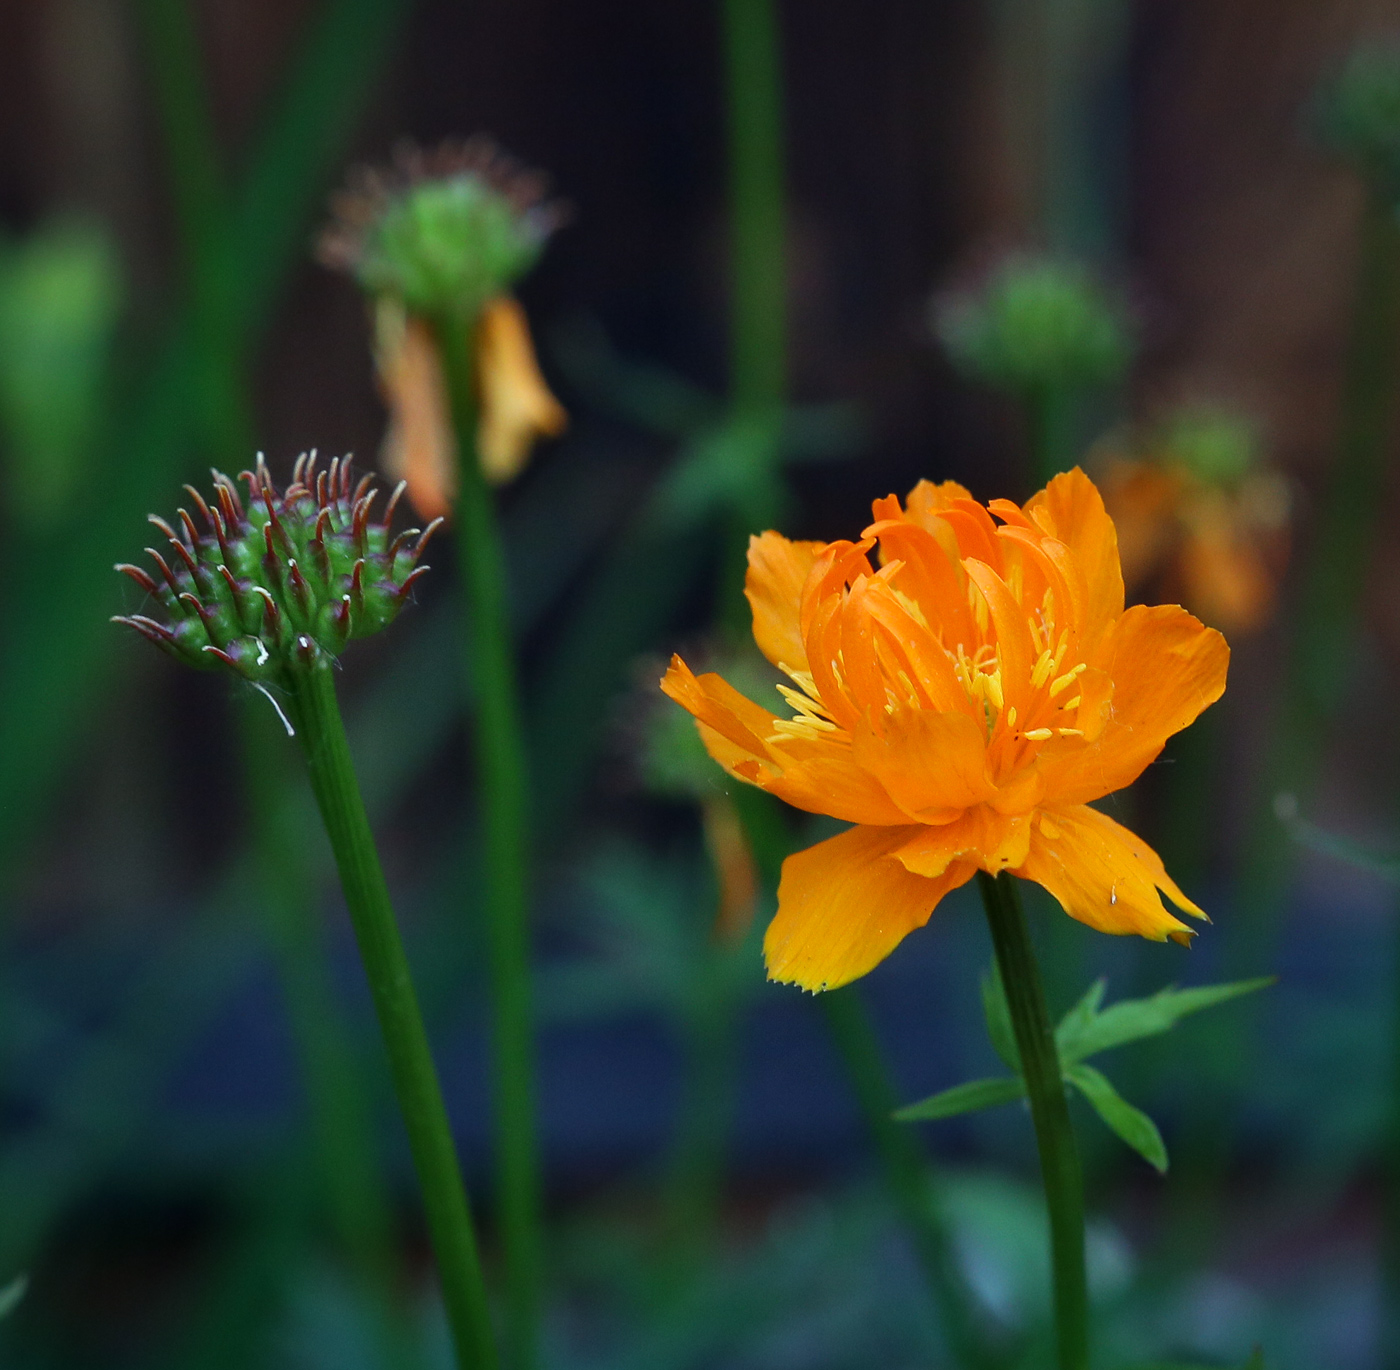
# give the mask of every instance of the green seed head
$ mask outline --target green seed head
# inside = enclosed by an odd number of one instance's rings
[[[203,528],[185,508],[178,509],[178,529],[153,514],[149,520],[167,540],[168,549],[146,548],[156,572],[123,563],[115,568],[132,578],[164,611],[164,620],[141,614],[115,617],[192,667],[229,669],[254,684],[284,683],[287,670],[337,656],[350,639],[370,636],[394,620],[424,570],[418,559],[440,519],[421,532],[411,528],[391,541],[388,526],[405,486],[395,489],[382,522],[370,521],[376,494],[367,475],[352,489],[349,459],[338,459],[319,472],[314,453],[297,458],[291,484],[279,494],[260,454],[255,470],[242,472],[246,501],[228,477],[214,471],[214,499],[207,502],[191,485],[186,487]]]
[[[521,168],[487,140],[478,138],[425,151],[409,146],[400,147],[389,170],[362,169],[353,174],[349,188],[333,201],[333,222],[322,236],[319,255],[325,264],[351,272],[371,295],[396,297],[411,311],[427,315],[456,313],[474,316],[488,299],[507,290],[532,267],[562,215],[559,206],[544,201],[544,179]]]
[[[1320,91],[1316,121],[1324,141],[1353,165],[1384,195],[1400,198],[1400,41],[1370,41],[1354,48],[1341,69]]]
[[[1051,386],[1079,386],[1108,383],[1122,374],[1132,359],[1133,342],[1126,314],[1110,294],[1086,269],[1071,263],[1016,254],[1002,262],[978,289],[952,294],[934,303],[934,329],[958,367],[979,380],[1019,394]]]

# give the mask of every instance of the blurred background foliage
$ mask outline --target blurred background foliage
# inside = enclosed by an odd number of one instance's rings
[[[106,621],[137,602],[109,569],[212,463],[238,470],[261,448],[281,479],[304,448],[373,463],[385,426],[361,298],[310,258],[325,195],[351,161],[482,129],[549,174],[574,213],[520,292],[570,425],[502,499],[533,774],[536,967],[549,1290],[541,1361],[553,1367],[843,1367],[1043,1364],[1047,1343],[1043,1225],[1029,1132],[998,1111],[900,1129],[891,1108],[996,1069],[977,997],[989,950],[971,901],[958,897],[845,1000],[765,986],[757,950],[782,852],[826,829],[727,792],[653,688],[671,648],[729,664],[750,651],[739,585],[749,531],[835,539],[861,528],[870,499],[932,477],[1019,499],[1081,457],[1143,527],[1141,596],[1205,594],[1234,645],[1230,692],[1119,804],[1216,920],[1190,951],[1098,939],[1036,903],[1055,1013],[1107,974],[1111,998],[1232,976],[1278,974],[1277,988],[1116,1056],[1114,1081],[1161,1124],[1174,1164],[1162,1179],[1081,1112],[1104,1366],[1243,1363],[1262,1344],[1271,1367],[1400,1365],[1395,888],[1400,543],[1393,535],[1400,241],[1395,215],[1400,94],[1393,0],[1246,0],[1227,6],[1147,0],[882,0],[881,4],[491,0],[17,0],[0,14],[0,538],[6,589],[0,688],[0,1361],[28,1368],[445,1365],[414,1188],[324,842],[271,710],[132,644]],[[493,1260],[482,930],[469,914],[477,867],[449,545],[411,612],[343,669],[352,742],[395,890]],[[1293,845],[1274,804],[1278,793],[1334,840]]]

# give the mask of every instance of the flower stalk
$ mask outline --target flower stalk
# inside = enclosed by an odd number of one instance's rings
[[[311,784],[333,851],[390,1062],[391,1074],[419,1180],[459,1370],[495,1370],[497,1357],[472,1219],[445,1107],[408,964],[353,767],[336,696],[332,661],[305,637],[297,668],[288,673],[291,709]]]
[[[463,310],[439,313],[435,325],[443,359],[458,454],[457,542],[468,621],[470,659],[476,687],[475,746],[486,860],[485,901],[493,1002],[498,1199],[506,1266],[509,1357],[514,1370],[525,1370],[535,1363],[542,1263],[541,1204],[533,1065],[527,882],[527,768],[514,659],[510,645],[504,560],[493,500],[477,450],[478,406],[471,385],[475,319]]]
[[[1089,1309],[1085,1255],[1083,1182],[1054,1035],[1016,881],[1008,872],[994,877],[980,870],[977,879],[1010,1011],[1037,1140],[1050,1227],[1050,1250],[1059,1370],[1086,1370],[1089,1365]]]

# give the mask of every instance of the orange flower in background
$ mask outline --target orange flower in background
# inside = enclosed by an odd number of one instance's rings
[[[1207,622],[1232,633],[1254,631],[1271,617],[1287,553],[1289,506],[1288,486],[1277,473],[1259,464],[1257,437],[1247,422],[1226,412],[1188,409],[1173,417],[1144,442],[1145,456],[1113,456],[1106,465],[1103,482],[1104,500],[1118,531],[1125,583],[1131,593],[1151,584],[1183,602]]]
[[[661,687],[695,716],[709,753],[731,774],[810,812],[826,814],[857,826],[786,860],[764,949],[770,977],[816,991],[841,985],[869,971],[976,870],[1007,871],[1045,886],[1070,915],[1100,930],[1188,942],[1192,931],[1162,905],[1159,890],[1188,915],[1205,916],[1174,884],[1151,847],[1088,803],[1129,785],[1180,729],[1223,693],[1229,654],[1224,638],[1177,606],[1126,609],[1115,528],[1092,481],[1077,470],[1058,477],[1023,507],[1001,499],[982,507],[959,484],[920,482],[903,508],[895,496],[874,502],[874,521],[858,542],[793,542],[771,531],[751,540],[747,586],[758,647],[794,684],[778,687],[792,716],[775,715],[712,674],[697,677],[675,657]]]
[[[381,465],[387,475],[407,481],[409,498],[419,515],[427,519],[449,514],[457,486],[456,452],[441,360],[431,325],[386,296],[376,308],[376,362],[383,395],[390,409],[390,422],[381,453]],[[512,297],[502,295],[487,302],[477,324],[475,356],[477,397],[480,405],[477,438],[483,472],[492,484],[504,483],[520,473],[538,437],[559,435],[567,425],[567,416],[540,374],[524,311]]]

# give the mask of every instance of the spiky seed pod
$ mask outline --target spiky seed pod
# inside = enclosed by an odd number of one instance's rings
[[[283,683],[286,670],[338,655],[350,639],[372,635],[394,620],[426,566],[419,563],[424,547],[442,520],[403,532],[391,541],[388,527],[405,486],[396,488],[380,521],[371,521],[376,494],[369,475],[353,486],[349,458],[331,460],[328,469],[318,470],[315,453],[298,457],[289,486],[279,493],[260,453],[254,470],[241,472],[246,498],[226,475],[213,471],[213,501],[186,485],[200,523],[184,507],[177,511],[178,529],[154,514],[149,519],[167,541],[168,549],[146,548],[157,574],[127,563],[116,566],[161,605],[164,621],[142,614],[113,617],[191,666],[208,669],[224,667],[255,684]]]
[[[317,255],[324,264],[353,274],[371,295],[395,298],[413,312],[432,316],[451,312],[473,318],[488,300],[508,289],[534,265],[548,237],[566,217],[564,207],[545,198],[546,181],[502,152],[490,139],[478,137],[425,150],[406,143],[397,148],[389,168],[357,168],[346,189],[332,199],[332,221],[320,238]]]

